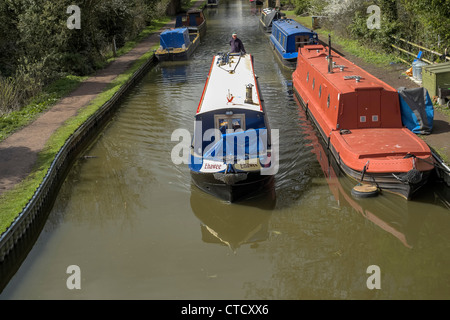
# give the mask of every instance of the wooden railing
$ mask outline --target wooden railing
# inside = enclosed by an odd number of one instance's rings
[[[421,50],[424,50],[430,53],[439,57],[443,57],[443,53],[440,53],[434,50],[432,50],[421,45],[416,44],[404,39],[399,37],[391,36],[392,40],[393,39],[417,48]],[[417,53],[413,53],[398,46],[391,43],[391,47],[402,52],[412,56],[416,58],[417,57]],[[424,58],[420,59],[430,64],[435,63],[431,61]],[[446,55],[444,59],[446,61],[450,61],[450,56]],[[408,62],[400,58],[399,59],[406,63],[410,64],[410,62]]]

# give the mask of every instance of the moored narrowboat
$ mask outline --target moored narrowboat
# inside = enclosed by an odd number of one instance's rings
[[[330,153],[336,160],[341,170],[355,181],[354,196],[364,196],[365,192],[383,191],[395,193],[410,200],[427,181],[434,168],[434,160],[429,146],[402,124],[398,92],[393,88],[339,55],[331,49],[322,45],[308,45],[299,49],[297,67],[292,76],[295,100],[301,108],[305,109],[323,138]]]
[[[177,61],[188,60],[192,54],[198,46],[200,42],[200,35],[196,32],[189,33],[188,28],[176,28],[174,29],[168,29],[164,31],[160,34],[160,47],[155,51],[155,55],[159,61]]]
[[[188,28],[190,33],[195,33],[195,32],[199,33],[201,39],[203,39],[206,34],[206,19],[202,9],[191,9],[184,14],[176,16],[175,28],[179,28],[184,27]]]
[[[219,4],[219,0],[207,0],[206,6],[209,7],[217,7]]]
[[[270,43],[275,53],[284,66],[292,70],[294,70],[296,66],[298,51],[298,49],[305,45],[318,43],[318,37],[317,33],[305,27],[293,19],[281,19],[272,22],[272,33],[270,37]]]
[[[261,15],[259,20],[259,24],[263,31],[269,33],[270,33],[272,29],[272,22],[280,19],[286,15],[278,10],[278,9],[269,7],[262,10]]]
[[[272,149],[271,133],[257,78],[255,76],[253,66],[253,57],[249,54],[223,54],[214,56],[195,117],[194,135],[191,147],[191,153],[189,167],[193,183],[202,190],[230,202],[234,202],[251,198],[270,189],[273,185],[275,164]]]

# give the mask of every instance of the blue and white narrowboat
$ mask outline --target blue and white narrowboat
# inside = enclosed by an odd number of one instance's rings
[[[270,42],[275,53],[284,66],[292,70],[295,70],[297,60],[298,50],[302,46],[312,44],[318,44],[318,37],[317,33],[305,27],[293,19],[281,19],[272,22],[272,33],[270,37]]]
[[[267,117],[257,78],[254,73],[253,58],[250,54],[232,54],[228,53],[214,56],[198,107],[195,116],[194,133],[191,149],[189,165],[191,175],[194,185],[206,192],[228,202],[234,202],[254,197],[271,190],[274,181],[275,165],[272,149],[271,134]]]
[[[168,29],[160,33],[160,44],[159,48],[155,51],[155,55],[159,61],[177,61],[188,60],[192,54],[198,46],[200,42],[200,37],[198,33],[194,32],[190,33],[187,27],[182,28]]]

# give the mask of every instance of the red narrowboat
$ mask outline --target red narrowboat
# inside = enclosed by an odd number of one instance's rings
[[[378,191],[391,192],[400,195],[409,200],[428,181],[430,174],[434,169],[434,161],[431,150],[427,144],[408,129],[402,125],[398,91],[339,55],[328,46],[318,45],[307,45],[299,48],[296,68],[292,75],[295,100],[300,107],[304,108],[325,141],[330,153],[334,156],[342,171],[358,182],[357,186],[372,186]],[[355,188],[355,196],[360,191],[362,196],[370,188]]]

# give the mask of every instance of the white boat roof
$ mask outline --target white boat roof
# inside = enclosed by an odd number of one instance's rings
[[[197,111],[197,115],[203,113],[220,109],[238,108],[256,111],[262,111],[261,101],[258,93],[256,80],[253,67],[252,57],[249,53],[242,56],[237,55],[235,56],[230,55],[228,63],[225,64],[221,63],[222,59],[221,55],[214,56],[210,70]],[[252,86],[252,103],[246,103],[246,87],[251,84]]]

